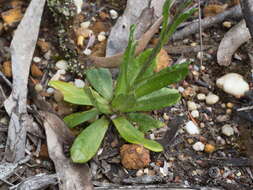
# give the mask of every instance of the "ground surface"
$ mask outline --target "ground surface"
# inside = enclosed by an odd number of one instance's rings
[[[253,189],[253,176],[251,166],[252,150],[252,124],[249,117],[244,117],[235,109],[251,105],[253,99],[247,98],[238,99],[225,93],[215,85],[216,79],[229,72],[237,72],[243,76],[252,87],[252,77],[250,61],[248,54],[252,50],[252,40],[245,44],[237,51],[230,66],[224,67],[218,65],[216,61],[216,51],[219,43],[228,29],[219,24],[204,31],[203,44],[212,46],[205,53],[202,66],[197,56],[198,52],[185,53],[183,57],[192,59],[191,71],[185,81],[174,86],[182,92],[182,99],[177,105],[150,113],[155,117],[165,122],[167,126],[153,132],[150,136],[163,144],[165,148],[164,153],[151,153],[151,163],[146,168],[138,170],[128,170],[122,167],[120,162],[119,149],[124,143],[119,137],[115,129],[111,128],[108,133],[98,154],[89,164],[95,185],[102,186],[106,183],[119,184],[141,184],[140,178],[144,179],[146,184],[163,184],[172,183],[193,186],[212,186],[227,189]],[[49,59],[45,58],[47,53],[42,51],[42,48],[37,47],[34,56],[42,59],[36,65],[42,74],[35,73],[31,75],[33,82],[37,83],[43,79],[44,83],[56,73],[55,63],[63,57],[63,53],[59,46],[58,36],[56,35],[58,28],[47,7],[43,17],[39,38],[51,44],[50,49],[52,55]],[[124,0],[120,6],[116,1],[86,1],[85,15],[76,22],[91,21],[92,25],[91,29],[97,34],[102,31],[109,32],[115,21],[110,19],[109,10],[113,8],[122,14],[125,4]],[[23,178],[40,173],[54,173],[54,167],[47,154],[46,143],[43,139],[39,156],[33,156],[29,162],[17,170],[17,174],[8,179],[9,182],[15,184]],[[7,135],[8,117],[2,107],[0,114],[0,158],[4,156],[5,144]],[[59,115],[63,116],[78,108],[72,108],[61,102],[55,103],[53,96],[46,91],[45,95],[52,104]],[[9,46],[15,26],[14,26],[0,32],[0,52],[5,52]],[[196,98],[199,93],[207,94],[213,93],[219,96],[219,101],[213,105],[209,105],[203,100]],[[171,45],[179,46],[199,44],[198,34],[187,37],[183,40],[175,42]],[[198,125],[201,131],[199,135],[190,135],[183,128],[189,120]],[[193,118],[187,106],[188,101],[196,102],[199,117]],[[93,52],[103,56],[106,42],[95,42]],[[221,128],[228,123],[234,130],[234,134],[229,137],[223,134]],[[69,72],[62,78],[68,82],[82,77],[75,72]],[[202,142],[207,148],[203,151],[195,151],[192,146],[197,142]],[[1,53],[0,62],[4,68],[3,62],[11,60],[7,53]],[[175,61],[183,55],[174,53],[171,57]],[[8,10],[9,6],[0,6],[0,11]],[[0,189],[7,189],[8,185],[3,182]],[[31,152],[35,152],[35,145],[31,143]],[[232,24],[236,24],[237,20],[229,20]],[[41,76],[47,73],[46,79]],[[96,21],[92,21],[92,17],[96,18]],[[105,16],[98,15],[103,12]],[[70,31],[68,38],[72,35]],[[149,179],[144,176],[151,176]],[[9,88],[4,88],[8,92]],[[23,7],[27,6],[26,2]]]

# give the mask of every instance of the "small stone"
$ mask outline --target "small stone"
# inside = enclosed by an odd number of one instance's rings
[[[205,100],[206,99],[206,95],[202,93],[198,93],[200,94],[197,94],[197,99],[200,100]]]
[[[195,102],[189,101],[187,102],[188,110],[192,111],[197,109],[197,106]]]
[[[116,11],[112,9],[108,12],[110,12],[110,15],[112,19],[117,19],[118,18],[118,14],[117,11]]]
[[[234,104],[230,102],[229,102],[226,104],[227,108],[233,108]]]
[[[211,144],[206,144],[205,146],[205,150],[204,148],[205,152],[210,153],[214,152],[215,150],[215,146]]]
[[[149,137],[151,140],[155,140],[155,136],[152,132],[149,136]]]
[[[84,88],[85,84],[85,82],[83,80],[79,79],[75,79],[74,84],[77,88]]]
[[[99,42],[101,42],[105,40],[106,39],[105,32],[100,32],[97,37]]]
[[[124,167],[128,169],[140,169],[146,167],[150,162],[150,157],[149,150],[145,149],[143,146],[135,144],[126,144],[122,146],[120,150],[121,162]]]
[[[52,88],[48,88],[46,92],[51,95],[52,94],[54,93],[54,89]]]
[[[198,110],[193,110],[191,113],[191,114],[193,118],[198,118],[199,116],[199,114]]]
[[[227,136],[229,137],[230,136],[234,135],[234,129],[228,124],[227,124],[223,126],[222,129],[222,133]]]
[[[43,86],[39,83],[35,85],[35,88],[36,92],[41,92],[43,90]]]
[[[80,25],[82,28],[87,29],[88,29],[91,23],[90,21],[84,21],[86,22],[82,22]]]
[[[185,97],[192,97],[196,95],[196,93],[195,89],[191,87],[188,87],[182,92],[182,96]]]
[[[205,145],[201,142],[197,142],[192,146],[195,151],[204,151]]]
[[[192,42],[190,45],[193,47],[197,46],[198,44],[196,42]]]
[[[57,70],[67,70],[68,64],[68,62],[64,60],[60,60],[56,62],[56,66]]]
[[[201,51],[197,53],[197,57],[199,60],[203,60],[203,55],[204,57],[203,52],[202,53]]]
[[[84,54],[88,56],[89,55],[91,55],[92,51],[90,49],[86,48],[83,52]]]
[[[232,113],[232,109],[226,109],[226,114],[228,114],[228,115]]]
[[[37,44],[42,52],[45,53],[49,51],[51,47],[51,44],[50,43],[45,41],[46,40],[39,39],[41,40],[38,40]]]
[[[43,75],[43,73],[40,69],[36,64],[32,64],[31,69],[31,73],[33,77],[37,78],[41,78]]]
[[[34,57],[33,60],[33,62],[37,63],[41,62],[41,58],[39,57]]]
[[[231,28],[232,24],[231,22],[227,21],[223,22],[222,25],[226,28]]]
[[[217,103],[219,100],[219,96],[218,96],[214,94],[209,94],[206,98],[206,102],[208,105],[212,105]]]
[[[75,5],[76,6],[76,10],[77,14],[81,13],[83,4],[83,0],[73,0],[73,2]]]
[[[187,132],[188,133],[191,135],[196,135],[200,134],[200,130],[197,125],[195,125],[192,121],[188,121],[185,126],[185,129]]]
[[[234,96],[237,98],[244,96],[244,95],[249,89],[249,84],[242,78],[244,77],[236,73],[229,73],[223,76],[218,79],[217,78],[216,85],[220,88],[224,90],[224,92],[225,92]]]
[[[181,86],[179,86],[178,89],[179,92],[182,93],[183,93],[185,89]]]
[[[170,117],[169,117],[167,113],[164,113],[163,115],[163,119],[167,121],[167,119],[168,121]]]
[[[8,125],[9,121],[10,120],[6,117],[2,117],[0,120],[0,123],[4,125]]]
[[[143,176],[144,173],[142,169],[141,169],[137,171],[136,174],[137,177]]]
[[[77,37],[77,45],[81,47],[85,46],[84,45],[84,37],[81,35]]]

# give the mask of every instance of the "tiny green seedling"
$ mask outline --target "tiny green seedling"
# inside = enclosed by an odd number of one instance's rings
[[[88,161],[96,154],[105,135],[111,120],[122,138],[131,143],[142,145],[148,149],[155,152],[159,152],[163,151],[163,147],[155,141],[145,138],[145,133],[155,128],[159,128],[165,125],[163,122],[155,120],[149,115],[142,113],[143,112],[155,110],[170,106],[178,102],[181,97],[177,90],[168,88],[168,85],[179,82],[185,78],[188,72],[188,63],[177,64],[166,68],[156,73],[153,72],[156,63],[155,58],[163,46],[175,31],[178,25],[187,19],[194,13],[195,9],[188,10],[182,13],[182,11],[189,5],[190,1],[188,1],[180,7],[178,12],[173,19],[169,19],[169,12],[174,2],[173,0],[166,0],[163,9],[163,22],[162,29],[159,41],[155,48],[146,50],[138,56],[135,55],[135,49],[137,44],[134,39],[134,26],[131,26],[129,41],[121,63],[119,75],[114,86],[110,71],[104,68],[98,68],[87,70],[86,75],[90,85],[82,89],[76,87],[72,84],[60,81],[51,81],[50,85],[63,93],[65,101],[73,104],[93,106],[95,108],[82,112],[74,113],[64,118],[65,123],[71,128],[98,117],[98,119],[84,129],[75,140],[70,151],[73,162],[80,163],[84,163]],[[133,126],[134,123],[137,127]]]

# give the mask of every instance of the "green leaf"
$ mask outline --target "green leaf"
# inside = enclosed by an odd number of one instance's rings
[[[136,105],[132,107],[125,112],[129,112],[142,111],[147,111],[158,110],[175,104],[179,101],[181,96],[180,95],[177,90],[167,88],[163,88],[159,90],[147,95],[137,99]]]
[[[64,122],[66,123],[68,127],[72,128],[86,121],[90,120],[94,118],[98,115],[99,115],[99,111],[96,109],[92,109],[87,111],[74,113],[69,115],[64,118]]]
[[[85,92],[89,97],[92,103],[101,113],[110,114],[112,113],[111,109],[109,105],[109,102],[98,94],[97,92],[93,90],[89,87],[85,87],[84,90]]]
[[[129,89],[129,85],[128,70],[128,64],[133,63],[135,60],[135,51],[137,43],[136,43],[134,39],[134,35],[135,25],[132,25],[130,29],[130,37],[129,35],[128,45],[126,49],[123,57],[123,61],[120,65],[119,77],[118,75],[115,91],[115,96],[117,96],[120,94],[127,94],[127,93]]]
[[[138,128],[141,132],[145,133],[151,130],[156,128],[160,128],[166,125],[162,122],[154,119],[150,116],[146,114],[138,113],[128,113],[127,116],[128,120],[137,124],[139,128]]]
[[[154,74],[150,77],[144,79],[140,82],[139,82],[135,88],[134,92],[137,98],[151,93],[169,85],[180,81],[184,79],[186,76],[188,72],[188,63],[184,63],[182,64],[177,64],[170,67],[168,67],[164,69],[159,72]]]
[[[109,70],[104,68],[99,68],[97,69],[91,69],[86,72],[87,77],[90,83],[96,91],[102,95],[102,96],[108,100],[112,100],[111,99],[113,95],[113,85],[112,78],[111,74]]]
[[[58,90],[63,94],[64,98],[64,100],[68,102],[73,104],[84,105],[92,105],[91,100],[90,102],[89,96],[85,93],[83,89],[78,88],[72,84],[66,82],[58,81],[50,81],[49,84],[51,86]]]
[[[124,112],[134,106],[136,102],[136,100],[133,94],[131,94],[125,95],[121,94],[119,95],[113,99],[112,104],[113,110],[117,111]]]
[[[106,118],[101,118],[93,123],[83,130],[80,134],[75,140],[72,146],[70,151],[71,155],[71,159],[76,163],[84,163],[88,161],[95,155],[98,150],[106,132],[108,128],[109,122]]]
[[[152,52],[152,49],[147,49],[143,52],[138,56],[137,56],[135,60],[129,64],[128,71],[128,76],[130,87],[134,84],[135,80],[140,72],[142,67],[145,62],[150,56]],[[144,74],[143,72],[140,79],[142,79],[151,75],[154,73],[154,69],[156,64],[156,60],[154,58],[153,62],[149,65],[147,70],[146,70]]]
[[[144,146],[146,148],[151,150],[155,152],[159,152],[163,151],[163,147],[158,143],[155,141],[144,138],[144,134],[134,127],[126,118],[122,117],[117,117],[119,118],[113,119],[113,122],[121,136],[128,142],[135,144],[139,144]]]

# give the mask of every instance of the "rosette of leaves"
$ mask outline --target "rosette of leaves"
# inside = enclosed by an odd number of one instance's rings
[[[195,9],[192,9],[182,12],[190,3],[189,1],[182,5],[177,13],[174,17],[169,19],[169,11],[175,1],[167,0],[164,5],[163,10],[163,23],[159,41],[157,45],[152,49],[148,49],[137,56],[135,55],[136,43],[133,36],[135,26],[131,26],[129,41],[121,63],[119,75],[114,86],[110,70],[103,68],[95,68],[86,71],[86,76],[90,85],[81,89],[76,87],[72,84],[60,81],[51,81],[49,85],[61,91],[64,96],[64,100],[73,104],[93,106],[93,108],[87,111],[74,113],[64,118],[65,123],[71,128],[79,125],[87,121],[97,119],[84,129],[76,138],[70,150],[72,161],[78,163],[83,163],[88,161],[96,154],[105,135],[110,123],[114,125],[122,138],[130,143],[139,144],[154,152],[163,152],[163,148],[158,142],[145,138],[145,133],[153,129],[164,126],[164,123],[153,118],[144,112],[155,110],[170,106],[178,102],[181,97],[177,90],[167,87],[184,79],[188,72],[188,63],[177,64],[166,68],[156,73],[154,71],[156,57],[158,53],[174,32],[179,24],[184,21],[192,15]]]

